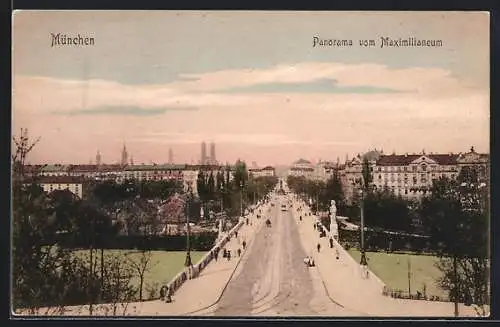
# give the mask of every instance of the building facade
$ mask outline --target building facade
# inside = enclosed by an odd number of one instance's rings
[[[41,176],[39,180],[38,179],[38,184],[42,187],[45,192],[50,193],[56,190],[68,190],[79,198],[81,199],[83,196],[83,190],[85,183],[85,179],[81,177],[69,176]]]
[[[371,158],[368,161],[372,177],[372,186],[377,189],[388,189],[394,194],[407,199],[413,199],[418,200],[430,192],[433,182],[441,177],[446,177],[452,179],[456,179],[463,167],[473,167],[477,168],[479,180],[486,181],[489,179],[489,155],[476,153],[472,147],[470,152],[456,154],[452,153],[444,154],[427,154],[423,152],[419,154],[385,155],[381,154],[378,158]],[[352,199],[356,190],[358,190],[362,179],[363,161],[364,161],[360,155],[347,162],[341,172],[341,180],[346,199]]]
[[[255,178],[262,177],[273,177],[277,174],[275,172],[275,168],[271,166],[267,166],[263,168],[252,168],[248,169],[249,174]]]
[[[304,159],[300,159],[293,163],[288,172],[289,177],[290,176],[299,177],[304,177],[310,179],[314,178],[314,171],[315,169],[313,165],[310,161]]]

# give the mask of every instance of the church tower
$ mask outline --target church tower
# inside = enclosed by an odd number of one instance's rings
[[[97,166],[101,165],[101,155],[98,149],[96,156],[95,162]]]
[[[125,144],[123,146],[121,157],[121,165],[123,166],[127,165],[128,161],[128,155],[127,150]]]

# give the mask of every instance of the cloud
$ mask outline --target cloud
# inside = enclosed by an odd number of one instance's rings
[[[321,79],[316,81],[308,82],[280,83],[281,82],[251,85],[251,86],[238,87],[222,90],[223,93],[313,93],[352,94],[402,93],[406,92],[389,88],[362,85],[358,86],[339,86],[338,81],[329,79]]]
[[[125,115],[139,116],[150,115],[155,115],[162,114],[168,111],[173,111],[198,110],[194,107],[165,108],[144,108],[125,106],[104,106],[96,108],[76,110],[70,111],[54,111],[53,114],[60,115]]]
[[[357,143],[353,141],[335,141],[320,139],[303,139],[292,134],[264,133],[217,133],[213,134],[193,133],[150,132],[134,139],[135,142],[157,143],[166,144],[199,144],[204,140],[209,140],[219,144],[242,144],[258,146],[272,146],[295,145],[312,145],[319,146],[326,145],[330,146],[341,145],[351,145]]]
[[[367,63],[363,64],[353,64],[313,62],[280,65],[266,69],[251,69],[227,70],[198,74],[185,74],[180,76],[194,80],[190,81],[171,82],[170,87],[188,92],[202,92],[219,91],[263,85],[280,84],[299,84],[316,83],[320,81],[334,80],[338,88],[347,87],[378,88],[406,92],[417,92],[421,94],[443,95],[452,95],[459,91],[475,86],[452,76],[450,71],[439,68],[423,68],[419,67],[407,68],[390,68],[384,65]]]

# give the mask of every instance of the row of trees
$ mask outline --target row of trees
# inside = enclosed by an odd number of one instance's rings
[[[25,172],[25,159],[38,141],[31,142],[25,130],[21,130],[21,135],[13,138],[15,151],[12,157],[13,164],[12,269],[12,303],[15,310],[24,309],[31,313],[39,313],[40,307],[48,307],[52,310],[61,311],[65,305],[90,303],[90,314],[95,308],[94,303],[110,302],[113,314],[125,313],[128,301],[145,299],[143,291],[149,288],[152,295],[158,288],[145,284],[145,273],[154,265],[150,248],[138,246],[139,250],[127,252],[105,251],[106,244],[119,234],[129,234],[141,235],[152,242],[162,223],[158,214],[159,205],[176,193],[182,193],[182,185],[175,181],[148,181],[142,182],[128,181],[119,184],[111,181],[90,185],[85,191],[84,199],[79,199],[67,190],[57,190],[48,194],[36,183],[37,175]],[[226,175],[223,182],[220,178],[216,187],[211,187],[211,177],[200,179],[200,199],[207,202],[221,198],[230,214],[239,215],[241,200],[248,204],[255,202],[277,184],[274,178],[253,178],[249,176],[244,162],[238,162],[232,179]],[[76,252],[63,246],[62,239],[72,244],[85,244],[84,250]],[[192,209],[195,201],[189,204],[190,216],[200,211]],[[262,192],[259,197],[251,193]]]
[[[47,240],[56,238],[59,233],[71,230],[74,237],[96,237],[94,231],[99,230],[112,233],[113,226],[97,208],[87,203],[76,203],[71,194],[61,191],[48,195],[24,172],[24,164],[27,156],[37,142],[30,142],[26,130],[21,130],[21,135],[14,139],[15,150],[12,156],[13,164],[12,195],[12,304],[15,311],[22,309],[31,314],[40,313],[41,307],[49,307],[47,313],[63,312],[64,305],[101,302],[108,301],[113,314],[123,313],[128,309],[120,303],[130,301],[138,291],[131,281],[137,276],[135,266],[120,255],[101,252],[99,270],[96,249],[92,248],[78,256],[72,251],[61,246],[48,244]]]
[[[219,212],[224,210],[230,217],[235,217],[241,214],[241,209],[249,205],[254,204],[265,197],[277,183],[277,178],[273,176],[255,178],[248,173],[247,167],[244,161],[238,160],[235,165],[234,170],[232,174],[228,166],[224,171],[220,171],[216,173],[212,172],[207,173],[202,171],[199,173],[197,181],[197,189],[199,198],[206,212],[211,211]]]

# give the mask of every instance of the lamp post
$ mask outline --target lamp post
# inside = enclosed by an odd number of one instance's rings
[[[361,222],[360,226],[361,240],[360,248],[361,252],[360,265],[365,266],[367,266],[367,263],[365,251],[364,233],[365,229],[364,218],[364,192],[363,187],[361,187],[360,192],[361,199],[360,204],[360,214]]]
[[[185,266],[188,267],[192,266],[192,262],[190,252],[190,224],[189,217],[190,213],[189,206],[191,200],[192,192],[191,194],[191,189],[189,186],[188,191],[188,193],[186,203],[186,222],[187,226],[186,231],[187,231],[186,236],[187,237],[186,244],[187,244],[186,249],[186,253]]]
[[[242,195],[243,187],[243,181],[240,181],[240,217],[243,217],[243,199]]]
[[[410,297],[411,295],[411,260],[409,254],[408,256],[408,291]]]

